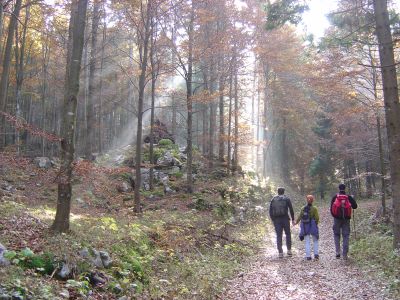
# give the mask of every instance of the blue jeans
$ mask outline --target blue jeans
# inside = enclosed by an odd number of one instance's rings
[[[319,252],[318,247],[319,249],[318,238],[315,236],[311,235],[307,235],[304,237],[305,243],[306,258],[307,257],[311,257],[311,236],[313,240],[313,246],[314,256],[319,255]]]

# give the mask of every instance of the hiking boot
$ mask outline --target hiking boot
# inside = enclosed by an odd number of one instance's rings
[[[336,254],[336,259],[340,259],[341,255],[340,254]]]
[[[292,252],[293,251],[289,250],[288,249],[287,254],[289,257],[292,257]]]
[[[314,259],[317,260],[319,260],[319,255],[314,255]]]
[[[307,262],[308,261],[311,261],[313,259],[310,257],[306,257]]]
[[[283,253],[279,253],[278,257],[281,259],[283,258]]]

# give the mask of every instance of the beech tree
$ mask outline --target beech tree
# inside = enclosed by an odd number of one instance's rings
[[[400,141],[400,109],[398,85],[397,80],[396,65],[394,57],[393,42],[391,34],[387,4],[387,0],[373,0],[376,29],[376,33],[379,44],[379,50],[384,98],[388,140],[390,167],[393,207],[393,237],[394,235],[393,245],[395,249],[400,249]]]
[[[65,89],[63,111],[62,116],[63,116],[61,132],[62,139],[61,142],[61,164],[59,176],[57,206],[55,219],[51,227],[56,232],[65,232],[69,230],[70,224],[70,214],[72,190],[72,185],[71,183],[75,150],[75,143],[74,143],[77,106],[77,98],[79,90],[79,80],[81,68],[82,55],[84,42],[84,32],[86,20],[86,15],[88,0],[76,0],[72,3],[68,44],[67,63],[65,81]]]

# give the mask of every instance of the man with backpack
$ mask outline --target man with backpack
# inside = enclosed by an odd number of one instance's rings
[[[341,234],[343,238],[343,259],[347,260],[348,256],[349,245],[350,229],[350,221],[351,217],[352,209],[356,209],[358,206],[356,202],[352,196],[346,194],[345,190],[346,188],[345,184],[341,183],[339,186],[339,193],[334,196],[331,201],[331,205],[330,209],[331,213],[334,218],[334,222],[333,227],[336,256],[337,260],[341,258],[340,240]]]
[[[290,221],[288,211],[289,209],[291,220],[294,225],[294,212],[290,198],[284,195],[285,190],[283,187],[279,187],[277,191],[279,194],[273,197],[270,203],[269,214],[272,221],[273,222],[277,237],[277,246],[279,254],[279,258],[283,258],[282,240],[283,232],[284,230],[286,237],[287,255],[292,257],[291,246],[291,240]]]

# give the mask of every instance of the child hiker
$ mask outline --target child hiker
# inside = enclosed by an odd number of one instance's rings
[[[300,240],[305,240],[306,260],[311,260],[311,239],[313,239],[314,257],[315,261],[319,259],[318,245],[319,233],[318,227],[319,217],[318,211],[316,207],[312,205],[315,198],[311,195],[307,195],[306,200],[307,198],[307,205],[302,208],[300,214],[296,220],[295,225],[301,221],[300,228],[300,232],[299,236]]]

